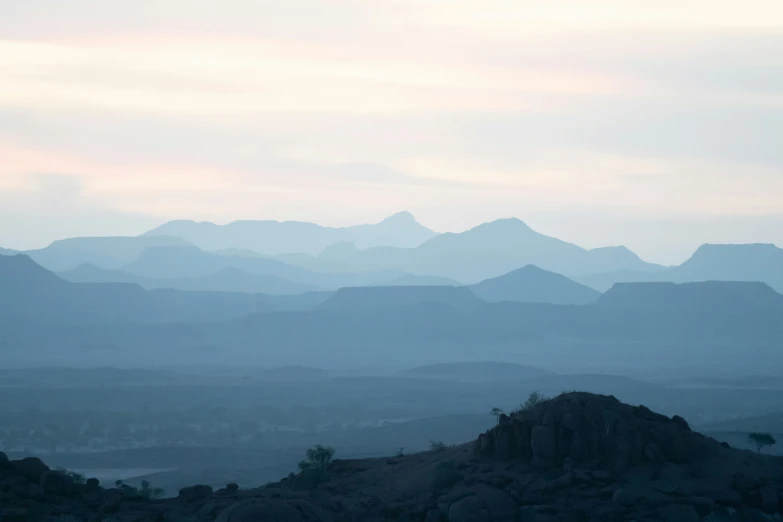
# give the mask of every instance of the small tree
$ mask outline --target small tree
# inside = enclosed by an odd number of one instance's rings
[[[524,403],[520,405],[520,411],[527,411],[544,402],[549,399],[537,391],[533,391]]]
[[[139,491],[140,496],[147,499],[156,499],[162,497],[166,492],[161,488],[157,488],[151,487],[150,481],[145,480],[141,480],[141,488]]]
[[[306,455],[306,459],[299,462],[298,466],[301,472],[296,479],[296,484],[311,490],[313,490],[327,478],[327,471],[335,453],[333,448],[318,445],[313,448],[308,449]]]
[[[757,452],[761,452],[764,447],[769,446],[775,445],[776,441],[772,435],[768,433],[754,433],[756,432],[748,434],[748,442],[755,444],[757,448]]]
[[[500,416],[504,414],[504,411],[501,409],[496,407],[491,410],[490,414],[496,417],[496,422],[499,426]]]
[[[299,467],[302,472],[309,471],[326,471],[334,456],[335,450],[330,447],[325,447],[321,445],[318,445],[313,448],[308,449],[306,455],[306,460],[299,461]]]

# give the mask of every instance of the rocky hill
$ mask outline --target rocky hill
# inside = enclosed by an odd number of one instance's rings
[[[426,453],[382,459],[332,462],[323,475],[296,475],[259,489],[240,490],[234,484],[218,491],[202,485],[181,490],[177,499],[147,500],[125,489],[102,489],[94,479],[79,485],[60,472],[49,470],[38,458],[10,462],[0,453],[0,521],[9,522],[36,520],[155,521],[281,522],[376,521],[471,522],[667,521],[672,522],[777,520],[783,512],[783,459],[736,450],[692,431],[683,418],[658,415],[643,406],[631,407],[611,397],[572,392],[509,416],[500,416],[498,425],[471,443],[447,448],[438,446]]]

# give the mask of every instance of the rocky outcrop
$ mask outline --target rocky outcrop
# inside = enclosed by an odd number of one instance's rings
[[[573,522],[650,521],[683,522],[779,520],[783,512],[783,459],[736,450],[691,431],[684,419],[661,416],[645,408],[625,405],[611,398],[574,392],[543,403],[530,410],[501,418],[499,425],[469,444],[414,455],[355,461],[335,461],[317,482],[289,478],[254,490],[241,490],[235,483],[215,492],[209,486],[184,487],[176,498],[154,501],[127,495],[127,489],[102,489],[94,478],[82,484],[34,459],[10,461],[0,452],[0,522],[62,521],[153,522],[369,522],[392,521],[423,522]]]
[[[601,397],[589,394],[574,393],[562,396],[529,411],[501,417],[499,427],[479,437],[475,447],[479,454],[509,459],[519,458],[544,469],[582,465],[592,468],[600,468],[622,473],[635,466],[645,464],[682,463],[705,459],[717,449],[717,445],[707,441],[704,437],[691,431],[684,419],[677,417],[671,419],[653,412],[642,406],[634,407],[622,404],[612,397]]]

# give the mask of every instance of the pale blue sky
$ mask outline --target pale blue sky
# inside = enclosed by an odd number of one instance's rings
[[[674,264],[705,242],[783,242],[783,3],[766,0],[739,2],[678,1],[336,0],[248,1],[166,0],[110,1],[0,0],[0,247],[31,249],[68,235],[135,234],[168,219],[185,218],[223,222],[239,219],[297,219],[337,225],[376,221],[399,210],[410,210],[426,225],[440,231],[459,231],[490,219],[517,216],[539,230],[588,247],[625,243],[648,260]]]

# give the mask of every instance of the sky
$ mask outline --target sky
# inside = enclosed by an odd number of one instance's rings
[[[624,244],[651,262],[679,263],[703,243],[783,243],[783,6],[779,0],[274,0],[25,0],[0,0],[0,247],[34,249],[66,236],[138,234],[172,218],[226,223],[237,219],[301,220],[336,226],[378,221],[405,209],[436,231],[461,231],[489,220],[517,216],[538,231],[588,247]]]

